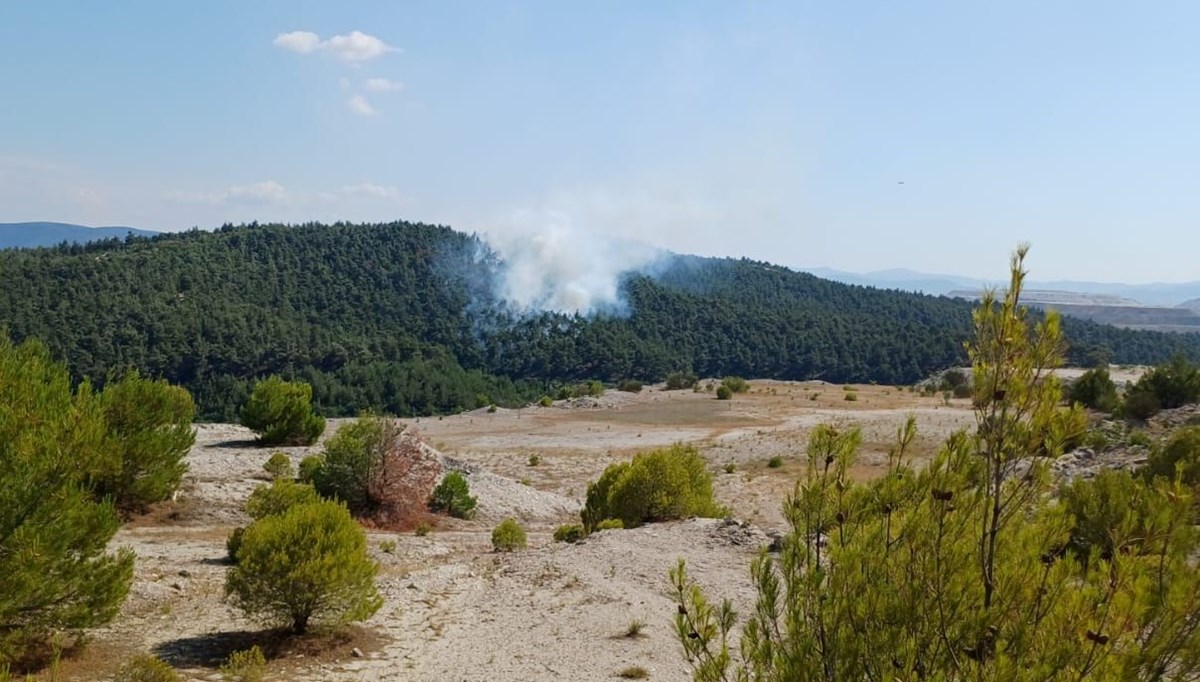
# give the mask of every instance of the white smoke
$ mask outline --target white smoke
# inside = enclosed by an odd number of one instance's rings
[[[623,274],[646,270],[665,253],[654,247],[605,234],[576,222],[565,212],[547,211],[519,211],[508,223],[486,231],[482,236],[501,259],[495,294],[519,312],[552,312],[587,315],[595,313],[624,314],[626,307],[620,289]]]

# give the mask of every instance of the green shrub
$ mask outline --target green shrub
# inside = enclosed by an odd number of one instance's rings
[[[962,399],[971,398],[973,395],[973,387],[963,384],[955,387],[952,392],[954,398]]]
[[[442,481],[434,490],[429,505],[432,510],[446,513],[457,518],[468,519],[473,516],[477,502],[476,498],[469,494],[469,485],[465,478],[460,472],[452,471],[444,477]]]
[[[284,479],[277,479],[274,483],[267,485],[263,484],[256,487],[247,501],[245,509],[247,514],[255,520],[283,514],[295,506],[317,502],[320,498],[313,486]]]
[[[1149,393],[1153,395],[1162,409],[1170,409],[1200,401],[1200,368],[1181,356],[1177,356],[1169,362],[1155,367],[1142,376],[1133,387],[1133,392]]]
[[[1088,370],[1072,383],[1068,392],[1068,399],[1090,409],[1111,412],[1119,406],[1119,399],[1116,387],[1110,377],[1107,367]]]
[[[538,405],[542,407],[551,407],[553,404],[553,399],[549,396],[543,396],[538,400]]]
[[[1153,491],[1126,471],[1104,470],[1092,479],[1077,479],[1060,491],[1060,499],[1072,522],[1070,545],[1080,557],[1086,558],[1092,549],[1111,555],[1119,546],[1139,546],[1147,535],[1145,525]]]
[[[586,536],[586,532],[582,525],[578,524],[567,524],[558,527],[553,534],[553,538],[555,542],[559,542],[574,543],[582,539]]]
[[[241,547],[246,529],[243,527],[236,527],[227,538],[226,543],[227,555],[231,563],[237,563],[237,554]]]
[[[948,390],[953,392],[961,386],[968,386],[969,384],[967,375],[960,369],[955,368],[946,370],[942,373],[938,387],[941,390]]]
[[[182,679],[171,666],[157,657],[150,655],[140,655],[132,658],[121,667],[113,678],[114,682],[178,682]]]
[[[290,508],[283,515],[263,517],[245,530],[235,564],[226,575],[225,592],[228,600],[247,615],[273,625],[288,626],[294,633],[303,633],[314,623],[337,625],[370,618],[383,604],[374,582],[378,567],[367,555],[365,533],[353,519],[344,505],[330,500]]]
[[[856,392],[849,391],[844,393],[844,401],[848,401],[853,402],[858,400],[858,396]],[[947,392],[946,396],[948,400],[949,394]]]
[[[98,499],[111,498],[119,509],[126,511],[141,511],[151,504],[168,499],[177,489],[188,467],[184,460],[195,440],[195,432],[192,423],[195,413],[195,404],[186,389],[171,385],[165,381],[143,378],[133,370],[119,380],[106,386],[100,397],[108,433],[120,453],[116,467],[93,477],[91,483]]]
[[[732,393],[744,393],[750,390],[750,384],[743,378],[735,376],[728,376],[723,379],[721,383],[722,386],[726,386]]]
[[[1159,477],[1174,481],[1177,477],[1185,486],[1200,486],[1200,427],[1193,426],[1179,429],[1161,447],[1153,448],[1148,456],[1147,463],[1143,471],[1148,478]]]
[[[0,669],[17,657],[42,649],[54,632],[75,636],[80,630],[109,622],[117,613],[128,592],[133,577],[134,553],[126,548],[108,554],[109,544],[121,521],[111,501],[96,501],[87,479],[119,470],[121,459],[109,436],[102,401],[85,380],[72,392],[72,379],[66,367],[53,361],[45,346],[31,341],[15,346],[0,332]]]
[[[619,518],[627,529],[644,523],[691,517],[721,517],[726,511],[713,500],[712,479],[705,462],[695,447],[678,444],[669,448],[640,454],[630,462],[610,465],[596,482],[589,486],[582,518],[585,528],[593,530],[602,519]]]
[[[637,393],[643,391],[643,384],[641,381],[634,379],[624,379],[618,383],[617,387],[619,391]]]
[[[1158,398],[1151,391],[1136,388],[1128,391],[1123,402],[1121,409],[1124,416],[1144,421],[1158,413],[1162,408]]]
[[[776,455],[771,457],[768,461],[767,466],[770,468],[778,468],[782,467],[784,459],[780,456]]]
[[[525,531],[514,518],[506,518],[493,530],[491,538],[493,547],[496,551],[508,552],[525,548],[527,543]]]
[[[1148,448],[1152,446],[1152,442],[1150,437],[1144,430],[1136,429],[1129,434],[1128,441],[1130,445],[1135,446],[1147,447]]]
[[[299,482],[312,484],[318,472],[324,464],[324,458],[319,455],[307,455],[301,461],[298,467],[298,471],[297,478]]]
[[[324,431],[325,419],[313,412],[311,403],[312,389],[308,384],[300,382],[286,382],[275,375],[257,383],[249,399],[240,414],[242,424],[259,434],[259,443],[266,445],[277,445],[284,444],[307,445],[314,443]]]
[[[371,415],[366,415],[342,427],[326,442],[322,464],[313,475],[314,486],[323,497],[338,499],[345,502],[353,515],[359,517],[388,516],[422,503],[413,498],[428,496],[428,488],[406,475],[421,455],[421,444],[414,436],[404,431],[402,425],[392,419]]]
[[[1109,440],[1105,433],[1099,430],[1094,430],[1088,432],[1083,439],[1083,444],[1089,448],[1096,452],[1102,452],[1108,449],[1109,445]]]
[[[678,371],[669,374],[666,379],[666,390],[679,390],[693,388],[698,383],[698,379],[692,372]]]
[[[276,452],[263,464],[263,469],[275,479],[292,479],[295,475],[295,471],[290,458],[284,453],[280,452]]]
[[[386,554],[394,554],[397,548],[397,542],[394,540],[385,540],[379,542],[378,547],[380,551]]]
[[[736,470],[736,463],[732,462],[727,462],[724,466],[724,472],[727,474],[733,474]]]
[[[266,659],[260,647],[256,645],[249,649],[233,652],[219,670],[223,680],[227,682],[261,682],[265,676],[266,668]]]
[[[595,530],[599,531],[608,530],[619,530],[624,529],[624,522],[620,519],[608,518],[603,520],[598,523]]]
[[[527,461],[528,466],[538,466],[541,461],[540,455],[536,454],[530,454]]]
[[[731,399],[733,392],[727,385],[722,384],[716,388],[716,398],[719,400],[727,400]]]
[[[649,677],[649,672],[644,667],[638,666],[629,666],[618,672],[618,676],[624,679],[644,679]]]
[[[426,521],[421,521],[416,526],[414,530],[414,534],[419,537],[425,537],[432,531],[432,525]]]

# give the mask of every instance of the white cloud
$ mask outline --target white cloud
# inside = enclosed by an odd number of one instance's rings
[[[404,200],[397,187],[392,186],[385,186],[367,182],[354,185],[343,186],[338,190],[338,194],[345,197],[362,197],[395,201],[399,201]]]
[[[402,82],[394,81],[384,78],[370,78],[365,83],[366,90],[373,92],[384,92],[399,91],[403,89],[404,85]]]
[[[373,116],[379,113],[362,94],[355,94],[348,99],[347,106],[351,111],[362,116]]]
[[[227,204],[260,204],[285,203],[292,198],[286,188],[281,184],[273,180],[243,185],[236,185],[217,192],[172,191],[166,194],[164,198],[175,203],[220,205]]]
[[[282,33],[277,36],[273,42],[273,44],[279,47],[303,54],[311,53],[322,45],[318,35],[314,33],[305,31],[294,31],[287,33]]]
[[[342,62],[355,66],[374,60],[390,52],[400,52],[399,48],[392,47],[377,37],[356,30],[347,35],[336,35],[326,40],[321,40],[317,34],[306,31],[296,31],[279,34],[272,43],[279,47],[303,54],[307,54],[319,51],[330,54]]]

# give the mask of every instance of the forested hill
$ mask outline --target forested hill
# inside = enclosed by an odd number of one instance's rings
[[[403,415],[443,413],[534,399],[558,383],[589,379],[660,379],[669,372],[686,369],[701,375],[907,383],[965,359],[962,345],[970,330],[970,306],[962,301],[840,284],[766,264],[742,260],[677,257],[653,277],[630,275],[622,283],[630,309],[626,317],[513,316],[490,297],[491,262],[480,240],[444,227],[396,222],[384,225],[244,226],[49,249],[0,252],[0,322],[17,341],[32,336],[45,341],[76,375],[102,383],[109,374],[133,367],[190,388],[205,419],[233,419],[254,380],[272,374],[309,381],[322,411],[335,416],[372,408]],[[1068,319],[1065,330],[1078,360],[1106,348],[1116,363],[1162,362],[1176,352],[1200,359],[1200,336],[1135,332]]]

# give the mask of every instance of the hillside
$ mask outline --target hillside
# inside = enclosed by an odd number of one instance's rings
[[[612,382],[629,376],[653,381],[679,369],[705,376],[740,375],[748,377],[904,384],[965,360],[962,344],[970,332],[969,302],[840,284],[760,262],[675,256],[653,277],[631,273],[621,283],[628,305],[628,316],[516,315],[490,293],[498,265],[477,238],[438,226],[395,222],[382,225],[245,226],[50,249],[0,251],[0,318],[15,338],[38,337],[80,377],[102,382],[111,373],[134,367],[188,387],[206,419],[233,420],[255,379],[275,373],[311,382],[318,405],[329,415],[348,415],[370,407],[402,415],[443,414],[497,403],[507,405],[535,399],[560,383],[595,378]],[[1138,332],[1067,319],[1066,330],[1076,362],[1090,360],[1100,348],[1116,363],[1155,363],[1181,352],[1200,359],[1200,336]]]
[[[20,223],[0,223],[0,249],[11,248],[29,248],[43,246],[54,246],[64,243],[86,243],[109,239],[124,239],[130,234],[137,236],[152,236],[157,232],[126,227],[95,227],[53,222],[22,222]]]

